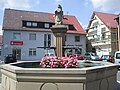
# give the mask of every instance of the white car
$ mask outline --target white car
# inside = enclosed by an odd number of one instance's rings
[[[120,67],[120,51],[116,51],[114,56],[115,64],[119,65]]]
[[[45,54],[45,56],[55,56],[55,54],[53,53],[49,53]]]
[[[86,52],[84,56],[85,58],[85,59],[89,60],[93,60],[94,61],[99,60],[99,57],[93,53],[91,52]]]

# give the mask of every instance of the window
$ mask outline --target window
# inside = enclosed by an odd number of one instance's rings
[[[96,27],[99,23],[98,22],[94,22],[93,25],[93,27]]]
[[[52,46],[51,45],[51,36],[52,35],[48,34],[48,47]]]
[[[23,19],[22,24],[23,27],[34,28],[43,28],[50,29],[48,28],[53,27],[51,26],[56,24],[52,23],[42,22],[41,21],[37,22],[39,21],[24,21]]]
[[[35,22],[33,22],[32,25],[33,27],[37,27],[37,23]]]
[[[116,53],[116,59],[120,59],[120,53]]]
[[[44,34],[44,47],[47,47],[47,34]]]
[[[26,26],[31,27],[32,25],[32,23],[30,22],[26,22]]]
[[[74,26],[72,25],[67,25],[69,26],[69,30],[76,30]]]
[[[37,27],[37,22],[29,21],[23,21],[23,26],[32,27]]]
[[[29,40],[36,40],[36,34],[34,33],[30,33],[29,36]]]
[[[104,40],[105,39],[106,33],[102,33],[102,40]]]
[[[93,28],[96,30],[98,28],[99,22],[98,21],[93,23]]]
[[[16,40],[21,40],[21,34],[19,33],[13,33],[13,39]]]
[[[45,28],[49,28],[49,24],[47,23],[45,23]]]
[[[99,41],[100,39],[100,35],[96,35],[96,41]]]
[[[109,39],[112,38],[112,42],[113,41],[117,42],[118,38],[118,33],[116,32],[112,32],[111,35],[111,38],[110,36],[109,34],[108,37]]]
[[[75,36],[75,42],[80,42],[80,36]]]
[[[36,48],[29,48],[29,56],[36,56]]]
[[[50,47],[51,45],[51,34],[44,34],[44,47]]]
[[[101,32],[104,33],[106,30],[105,26],[104,28],[101,28]]]

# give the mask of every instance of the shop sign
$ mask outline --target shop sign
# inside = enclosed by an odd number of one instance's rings
[[[11,40],[10,45],[23,45],[23,41],[12,41]]]

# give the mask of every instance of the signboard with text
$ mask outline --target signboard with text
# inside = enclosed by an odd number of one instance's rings
[[[23,41],[12,41],[11,40],[10,45],[23,45]]]

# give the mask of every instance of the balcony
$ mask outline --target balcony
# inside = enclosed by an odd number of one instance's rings
[[[98,46],[111,44],[111,39],[108,39],[104,40],[99,40],[92,42],[91,41],[92,46]]]

